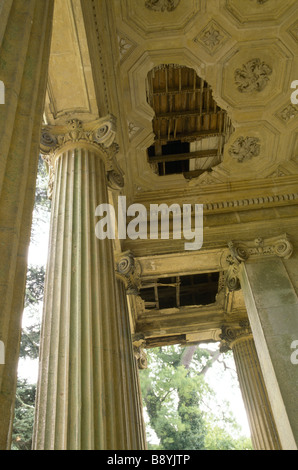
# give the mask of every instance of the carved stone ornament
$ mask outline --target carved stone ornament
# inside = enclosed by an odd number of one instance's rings
[[[229,154],[234,158],[240,163],[250,160],[254,157],[257,157],[260,153],[260,139],[255,137],[246,137],[240,136],[232,145],[229,150]]]
[[[286,124],[291,120],[297,116],[298,112],[297,107],[292,104],[289,104],[278,113],[277,116],[280,120]]]
[[[63,151],[64,146],[72,143],[75,147],[76,144],[87,144],[99,150],[104,159],[109,183],[113,188],[123,187],[124,183],[122,174],[117,164],[116,157],[119,147],[114,141],[116,134],[116,121],[113,115],[109,115],[95,121],[84,123],[77,119],[71,119],[65,125],[55,126],[46,126],[42,128],[40,146],[40,150],[47,165],[49,173],[49,183],[48,196],[51,198],[55,176],[55,160]]]
[[[269,80],[269,76],[272,74],[272,70],[269,65],[262,61],[258,58],[249,61],[240,68],[236,69],[234,77],[236,85],[238,86],[238,90],[243,93],[255,92],[261,92],[266,86]]]
[[[180,0],[146,0],[145,5],[149,10],[160,12],[166,12],[164,11],[170,12],[175,10],[180,2]]]
[[[221,339],[220,348],[220,352],[225,352],[233,348],[234,344],[239,341],[244,339],[248,339],[252,337],[252,332],[248,320],[243,320],[237,325],[222,325],[222,333],[219,335]]]
[[[261,256],[277,256],[281,258],[288,259],[290,258],[293,252],[293,247],[286,233],[282,236],[265,239],[259,237],[253,241],[244,242],[240,241],[238,242],[232,241],[228,243],[231,254],[233,260],[239,263],[246,261],[250,258],[253,258]]]
[[[141,268],[139,262],[136,260],[131,252],[126,252],[116,257],[116,275],[124,282],[126,287],[126,291],[128,295],[138,295],[141,284]]]
[[[262,5],[268,2],[268,0],[250,0],[256,2],[257,4]]]
[[[145,352],[144,348],[146,344],[145,340],[141,339],[133,342],[133,348],[134,356],[135,358],[139,369],[145,369],[148,367],[148,363],[146,351]]]
[[[203,45],[211,55],[215,53],[221,48],[228,38],[228,34],[222,29],[222,27],[213,20],[210,21],[198,35],[194,40],[195,42]]]
[[[233,292],[237,291],[241,289],[241,286],[239,276],[239,263],[235,261],[231,255],[230,254],[227,258],[227,262],[229,263],[229,267],[226,272],[225,279],[225,284],[229,291]]]
[[[230,255],[228,255],[226,260],[229,265],[225,275],[225,282],[226,286],[230,292],[236,291],[241,289],[239,275],[241,263],[262,256],[277,256],[281,258],[288,259],[290,258],[293,252],[293,247],[286,233],[279,237],[274,237],[266,239],[259,237],[252,241],[229,241],[228,246],[230,251]]]

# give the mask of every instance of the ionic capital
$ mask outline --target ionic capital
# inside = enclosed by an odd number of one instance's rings
[[[248,320],[240,321],[238,325],[222,325],[222,333],[219,335],[221,339],[220,348],[221,352],[225,352],[230,349],[233,349],[233,346],[240,341],[246,340],[252,337],[252,332]]]
[[[293,247],[287,234],[282,234],[284,235],[264,239],[259,237],[252,241],[230,241],[228,245],[230,253],[227,257],[226,260],[229,266],[226,271],[225,280],[226,285],[230,292],[240,290],[241,286],[240,284],[239,275],[241,264],[250,260],[257,259],[263,257],[276,256],[280,258],[288,259],[292,255]]]
[[[94,121],[85,123],[77,119],[70,119],[65,125],[53,126],[48,125],[43,127],[41,136],[40,149],[49,171],[49,197],[51,197],[55,175],[55,161],[66,151],[78,148],[84,148],[95,151],[104,162],[107,175],[107,183],[113,189],[118,189],[124,187],[124,181],[122,173],[117,164],[116,155],[119,150],[119,146],[114,142],[116,134],[116,120],[112,114]]]
[[[128,251],[115,256],[116,260],[116,276],[125,284],[126,290],[128,295],[138,295],[141,284],[141,267],[139,262],[138,262],[130,251]]]
[[[116,133],[116,119],[111,115],[106,116],[106,117],[93,121],[85,123],[75,118],[70,120],[64,125],[51,126],[53,125],[43,126],[40,145],[42,154],[45,155],[54,154],[58,155],[63,152],[64,148],[70,146],[75,147],[81,144],[89,145],[102,152],[111,146],[114,141]]]
[[[291,243],[287,234],[282,235],[277,237],[266,238],[266,239],[260,237],[255,239],[252,241],[230,241],[228,244],[230,251],[232,259],[233,257],[234,262],[239,263],[247,261],[249,259],[257,258],[263,256],[265,257],[270,256],[277,256],[281,258],[287,259],[291,256],[293,251],[293,247]]]

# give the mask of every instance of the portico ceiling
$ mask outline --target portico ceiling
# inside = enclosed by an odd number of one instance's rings
[[[118,125],[117,141],[120,147],[118,158],[126,179],[125,193],[132,199],[148,198],[148,192],[156,193],[175,187],[178,192],[199,195],[208,187],[208,193],[212,187],[215,194],[227,184],[232,185],[237,182],[259,180],[258,187],[274,177],[276,184],[291,182],[291,176],[297,174],[297,136],[298,108],[290,102],[291,82],[298,78],[298,9],[296,0],[269,0],[265,2],[254,0],[233,0],[217,1],[181,0],[177,2],[128,0],[56,0],[51,58],[45,114],[48,124],[60,123],[73,116],[86,121],[110,113],[116,116]],[[154,141],[152,121],[156,115],[146,98],[146,82],[148,73],[155,67],[162,64],[175,64],[191,68],[211,86],[214,100],[227,113],[235,129],[224,149],[222,163],[216,166],[211,173],[203,173],[190,181],[179,175],[158,176],[153,172],[148,160],[147,149]]]

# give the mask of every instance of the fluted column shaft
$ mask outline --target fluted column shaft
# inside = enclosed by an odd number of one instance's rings
[[[46,87],[51,35],[53,8],[53,0],[1,0],[0,5],[0,80],[5,84],[5,104],[0,104],[0,257],[0,340],[5,344],[5,365],[0,365],[0,450],[9,449],[10,445],[14,408],[21,329],[21,321],[24,304],[25,285],[27,268],[27,255],[30,238],[32,215],[34,202],[39,150],[40,132]]]
[[[127,417],[126,426],[127,424],[126,435],[128,448],[135,449],[146,449],[147,445],[146,440],[146,433],[143,412],[142,400],[137,362],[134,356],[129,318],[129,314],[127,301],[126,288],[122,280],[117,279],[117,293],[118,309],[121,314],[120,319],[121,324],[120,343],[121,349],[124,351],[128,351],[127,357],[127,361],[123,362],[122,374],[126,377],[126,388],[125,392],[128,399],[126,402],[128,406],[127,411]]]
[[[223,342],[221,346],[224,351],[227,347],[233,350],[234,357],[240,388],[250,427],[252,444],[255,450],[280,450],[281,446],[265,384],[251,330],[246,321],[239,327],[224,327],[222,336]]]
[[[138,449],[142,447],[138,436],[140,423],[137,418],[135,391],[133,382],[134,366],[127,312],[123,306],[116,284],[112,239],[98,240],[94,232],[96,223],[95,210],[99,204],[108,202],[105,166],[101,152],[90,145],[72,143],[60,153],[55,164],[55,181],[53,197],[49,258],[47,272],[43,325],[41,339],[40,370],[34,440],[34,449],[74,449],[79,450],[92,449]]]
[[[234,341],[231,345],[235,361],[240,387],[242,393],[244,404],[246,409],[251,432],[252,443],[255,450],[280,450],[281,446],[266,389],[255,346],[253,338],[251,334],[247,334]]]

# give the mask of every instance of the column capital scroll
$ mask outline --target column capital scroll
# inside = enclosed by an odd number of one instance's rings
[[[225,352],[230,349],[232,349],[235,344],[236,343],[242,340],[247,339],[252,337],[252,332],[248,320],[242,320],[236,325],[222,325],[222,333],[219,335],[221,339],[220,348],[221,352]]]
[[[135,358],[139,369],[146,369],[148,366],[147,355],[145,350],[144,349],[146,346],[146,342],[143,336],[144,335],[140,335],[136,334],[133,337],[133,348],[134,356]]]
[[[245,262],[249,259],[256,258],[262,256],[277,256],[281,258],[287,259],[291,257],[293,251],[293,247],[291,243],[287,234],[283,234],[280,236],[268,238],[263,238],[259,237],[251,241],[230,241],[228,245],[231,255],[233,261],[237,263]],[[231,258],[226,261],[231,262]]]
[[[290,258],[293,252],[293,247],[287,234],[282,234],[281,236],[266,238],[266,239],[259,237],[251,241],[232,241],[228,242],[229,253],[226,259],[227,264],[229,265],[226,271],[225,282],[227,287],[231,292],[236,291],[241,289],[239,274],[242,263],[250,260],[257,259],[261,257],[275,256],[286,259]]]
[[[108,185],[113,189],[121,189],[124,185],[124,179],[121,171],[117,163],[116,156],[119,150],[119,145],[115,142],[116,130],[116,118],[112,115],[107,116],[90,122],[83,122],[75,118],[68,120],[65,125],[46,125],[42,127],[40,146],[40,151],[48,167],[49,175],[49,187],[48,194],[51,198],[55,176],[55,161],[63,152],[72,148],[82,148],[91,149],[98,153],[105,163]]]
[[[129,251],[116,255],[115,254],[116,268],[116,276],[124,282],[126,289],[128,295],[138,295],[141,284],[141,267],[139,263],[131,252]]]

